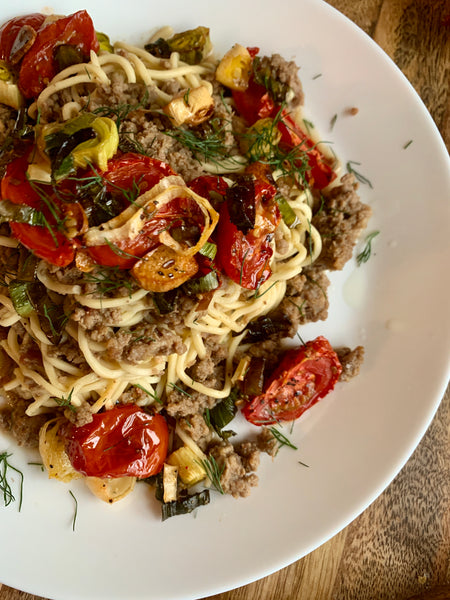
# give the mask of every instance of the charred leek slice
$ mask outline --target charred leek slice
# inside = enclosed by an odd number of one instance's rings
[[[192,65],[197,64],[203,60],[211,51],[212,47],[209,35],[209,29],[200,25],[199,27],[176,34],[169,39],[159,38],[156,42],[145,45],[145,49],[152,54],[160,58],[170,58],[171,52],[178,52],[181,60]]]
[[[199,506],[207,505],[210,501],[210,495],[209,490],[203,490],[195,494],[189,495],[168,503],[163,503],[161,508],[162,512],[162,521],[174,516],[190,513]]]
[[[183,288],[186,293],[190,294],[195,295],[208,292],[218,288],[219,284],[217,275],[215,271],[211,271],[204,276],[195,279],[191,279],[184,284]]]
[[[296,214],[286,199],[282,196],[277,196],[276,199],[279,208],[284,222],[289,228],[295,227],[298,223],[298,218]]]
[[[113,157],[117,150],[119,142],[119,137],[116,124],[113,120],[107,117],[98,117],[92,113],[84,113],[62,124],[52,123],[44,126],[38,140],[38,145],[50,159],[52,166],[52,174],[56,181],[67,176],[77,168],[86,168],[91,164],[95,165],[101,170],[106,170],[108,160]]]
[[[0,223],[10,222],[23,223],[35,226],[45,226],[45,219],[43,213],[25,204],[16,204],[6,199],[0,202]]]
[[[236,433],[230,430],[226,431],[223,430],[233,419],[237,412],[237,408],[235,403],[238,396],[238,390],[233,390],[231,394],[211,409],[209,411],[208,416],[209,422],[220,437],[227,439]]]
[[[29,317],[35,310],[29,295],[30,282],[13,281],[9,283],[9,289],[10,297],[16,312],[22,317]]]
[[[198,252],[207,258],[208,258],[213,261],[215,257],[217,252],[217,245],[211,242],[206,242],[203,247]]]

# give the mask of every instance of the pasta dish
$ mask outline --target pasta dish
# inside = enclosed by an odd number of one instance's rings
[[[20,444],[37,445],[48,476],[67,482],[81,477],[98,497],[110,503],[125,497],[140,479],[154,487],[165,518],[210,502],[210,489],[244,497],[257,482],[256,471],[262,451],[274,456],[285,439],[276,425],[296,419],[341,381],[357,375],[364,349],[335,348],[323,337],[286,346],[283,341],[296,336],[300,324],[327,318],[328,271],[343,269],[370,217],[370,208],[360,201],[353,174],[340,175],[340,161],[302,114],[304,98],[297,66],[277,54],[265,56],[256,48],[235,44],[222,58],[215,55],[206,26],[175,33],[168,26],[158,31],[143,48],[116,41],[97,31],[85,10],[67,16],[35,14],[15,17],[0,28],[0,249],[2,269],[0,296],[0,386],[4,399],[0,423]],[[242,440],[228,427],[239,411],[252,426],[252,437]]]

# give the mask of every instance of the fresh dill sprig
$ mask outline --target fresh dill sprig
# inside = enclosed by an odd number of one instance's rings
[[[219,493],[224,494],[221,482],[221,477],[224,471],[224,467],[220,468],[214,456],[211,455],[205,459],[203,459],[199,462],[204,469],[213,486]]]
[[[277,440],[278,444],[278,449],[279,449],[283,446],[285,446],[298,451],[298,447],[293,444],[280,430],[273,426],[268,429],[269,430],[274,438]]]
[[[354,161],[348,161],[346,164],[347,172],[354,175],[355,177],[360,183],[368,185],[373,190],[373,186],[370,180],[355,169],[353,165],[361,166],[361,163]]]
[[[116,291],[121,288],[127,288],[130,298],[134,287],[132,282],[128,278],[124,277],[123,270],[116,267],[103,267],[103,268],[84,275],[85,280],[89,283],[96,284],[97,287],[94,293],[99,293],[103,296]]]
[[[40,467],[41,471],[44,472],[45,470],[43,463],[37,462],[28,462],[27,464],[31,466],[36,466]]]
[[[111,118],[115,117],[116,126],[119,133],[123,121],[132,113],[142,108],[145,108],[148,102],[148,92],[147,90],[141,100],[135,104],[124,103],[113,106],[100,106],[93,111],[94,113]]]
[[[255,299],[261,298],[263,296],[270,291],[270,289],[278,283],[278,281],[275,281],[265,290],[263,292],[259,293],[260,286],[259,284],[255,290],[255,293],[253,297]]]
[[[330,131],[332,131],[335,125],[338,118],[337,112],[332,118],[330,121]]]
[[[193,130],[179,128],[172,130],[165,130],[165,134],[175,139],[189,150],[198,161],[211,162],[216,164],[225,159],[230,159],[224,143],[224,128],[214,129],[209,135],[202,135]]]
[[[149,390],[144,387],[140,384],[134,383],[133,386],[139,389],[140,389],[158,403],[162,403],[161,399],[156,393]]]
[[[11,464],[8,460],[11,455],[12,454],[5,452],[0,453],[0,492],[2,493],[4,505],[6,508],[10,503],[15,501],[16,499],[9,480],[9,470],[15,472],[20,476],[19,495],[19,513],[21,509],[23,497],[23,483],[24,477],[22,472]]]
[[[73,412],[77,412],[77,407],[72,404],[72,401],[73,389],[72,387],[66,399],[64,396],[58,397],[52,397],[53,400],[57,403],[59,407],[65,407],[69,409]]]
[[[372,254],[372,242],[377,235],[381,232],[377,230],[371,233],[366,237],[364,249],[357,255],[356,260],[358,266],[368,261]]]
[[[169,385],[175,390],[189,397],[192,397],[191,394],[176,384],[174,383],[170,383]]]
[[[72,531],[75,531],[75,527],[78,513],[78,502],[75,496],[71,490],[69,490],[69,493],[72,497],[74,501],[75,505],[73,517],[72,522]]]
[[[309,120],[304,118],[303,121],[304,126],[308,133],[309,135],[315,128],[315,127],[313,123]]]

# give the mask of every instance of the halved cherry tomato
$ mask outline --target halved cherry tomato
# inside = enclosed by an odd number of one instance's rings
[[[44,14],[38,13],[32,13],[32,14],[16,17],[4,23],[0,29],[0,59],[9,62],[12,48],[15,44],[17,38],[23,27],[30,27],[37,32],[41,26],[46,17]]]
[[[235,282],[247,289],[257,289],[271,274],[269,262],[273,252],[270,243],[276,228],[281,219],[281,215],[277,204],[273,200],[276,192],[274,187],[268,182],[261,178],[254,181],[255,196],[253,200],[255,213],[255,227],[244,233],[232,222],[228,201],[222,203],[219,221],[214,237],[217,242],[217,262],[221,269]]]
[[[57,266],[63,267],[69,265],[74,258],[75,249],[79,243],[75,240],[70,240],[57,230],[55,220],[49,207],[42,199],[38,192],[39,188],[47,198],[49,203],[53,204],[58,211],[58,200],[51,190],[43,189],[50,187],[37,184],[33,187],[25,176],[28,165],[28,153],[15,159],[8,164],[0,187],[2,199],[7,199],[16,204],[25,204],[42,212],[48,223],[48,227],[40,226],[34,226],[23,223],[10,223],[12,236],[39,257]]]
[[[294,350],[287,350],[279,365],[271,375],[262,394],[255,397],[242,409],[242,413],[249,422],[256,425],[267,425],[276,423],[280,421],[291,421],[297,419],[309,408],[333,389],[342,371],[342,367],[336,354],[327,339],[321,336]]]
[[[199,195],[207,199],[216,210],[218,210],[218,205],[224,200],[228,185],[224,179],[220,176],[210,175],[200,176],[193,180],[189,184],[189,188]]]
[[[276,106],[274,102],[271,98],[267,90],[263,85],[259,84],[251,76],[247,89],[244,91],[232,90],[232,96],[238,113],[247,121],[248,125],[252,125],[259,119],[276,116]]]
[[[74,469],[87,476],[106,478],[116,478],[126,476],[145,478],[158,473],[161,469],[167,454],[168,444],[168,428],[164,417],[158,414],[151,415],[134,405],[126,405],[93,415],[93,422],[79,427],[70,426],[61,432],[66,441],[66,451]]]
[[[237,111],[247,121],[248,125],[253,125],[257,120],[268,117],[277,120],[277,127],[281,134],[280,146],[285,148],[287,152],[295,148],[307,153],[309,168],[305,175],[310,186],[317,189],[322,189],[328,185],[335,179],[336,175],[331,166],[314,143],[298,126],[287,111],[273,101],[264,85],[256,83],[252,76],[246,91],[231,91]]]
[[[38,30],[35,42],[23,58],[19,75],[19,87],[26,98],[36,98],[57,73],[58,69],[54,59],[54,50],[58,45],[67,44],[74,46],[89,60],[89,54],[91,50],[98,52],[99,45],[93,23],[91,18],[84,9],[68,16],[60,18],[43,26]]]
[[[327,186],[335,179],[336,175],[329,163],[314,143],[298,126],[289,114],[283,109],[281,118],[277,125],[278,129],[281,134],[280,146],[285,147],[288,151],[296,148],[307,153],[309,169],[306,174],[307,179],[311,186],[317,189],[322,189]]]
[[[108,170],[101,174],[106,184],[107,192],[124,196],[124,210],[129,204],[123,192],[129,192],[133,195],[133,189],[137,188],[140,195],[153,187],[164,177],[176,174],[167,163],[142,155],[134,153],[127,153],[108,161]],[[152,227],[145,227],[135,238],[118,242],[114,247],[105,244],[87,248],[95,262],[104,266],[117,266],[123,269],[130,269],[136,261],[156,245],[155,235],[166,226],[153,221]]]

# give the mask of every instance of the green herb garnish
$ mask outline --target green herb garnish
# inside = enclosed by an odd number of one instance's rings
[[[78,504],[77,500],[75,496],[71,490],[69,490],[69,492],[73,499],[75,504],[74,512],[72,522],[72,531],[75,531],[75,528],[78,511]]]
[[[365,242],[365,246],[363,250],[358,254],[356,258],[357,264],[359,266],[364,263],[368,261],[372,254],[372,240],[380,233],[378,230],[371,233],[366,237]]]
[[[225,467],[219,468],[216,460],[211,454],[209,457],[200,461],[200,463],[206,471],[207,475],[211,482],[213,486],[219,493],[223,494],[225,493],[222,487],[220,480]]]
[[[346,165],[347,171],[349,173],[353,174],[355,177],[360,183],[368,185],[372,190],[373,186],[370,180],[355,169],[353,165],[357,165],[357,166],[361,165],[361,163],[354,161],[348,161]]]
[[[6,452],[0,453],[0,491],[3,495],[3,500],[5,507],[16,500],[11,485],[9,478],[9,470],[16,472],[20,477],[19,494],[19,513],[21,509],[23,497],[23,473],[11,464],[8,460],[11,455]]]
[[[273,437],[277,440],[278,444],[278,449],[282,447],[282,446],[286,446],[292,449],[296,450],[299,448],[293,444],[282,432],[275,427],[271,426],[269,429]]]

